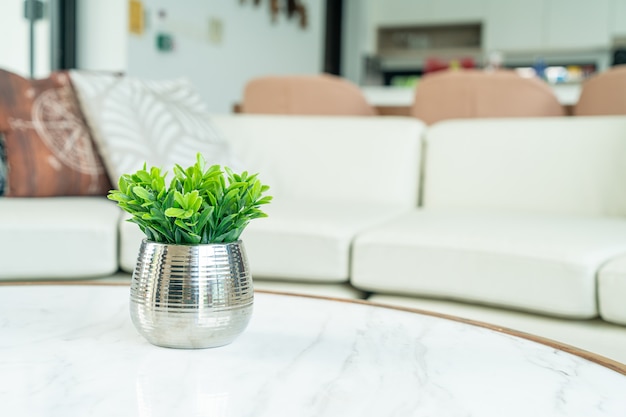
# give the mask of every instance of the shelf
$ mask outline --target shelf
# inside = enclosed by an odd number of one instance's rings
[[[459,49],[471,49],[475,50],[481,48],[482,25],[478,23],[469,23],[465,24],[431,25],[423,26],[391,27],[382,27],[378,29],[378,55],[412,54],[417,53],[422,54],[434,50]]]

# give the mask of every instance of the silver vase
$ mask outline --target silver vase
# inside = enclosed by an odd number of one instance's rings
[[[132,321],[139,332],[152,344],[172,348],[210,348],[228,344],[244,331],[252,314],[254,290],[242,241],[225,244],[183,245],[154,243],[144,239],[141,245],[135,270],[132,277],[130,293],[130,311]]]

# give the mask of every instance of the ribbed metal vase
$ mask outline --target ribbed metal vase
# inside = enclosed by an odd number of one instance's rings
[[[141,245],[135,270],[132,278],[130,294],[130,311],[132,321],[139,332],[152,344],[172,348],[209,348],[229,344],[244,331],[250,319],[253,308],[253,285],[242,241],[224,244],[188,245],[160,244],[144,240]]]

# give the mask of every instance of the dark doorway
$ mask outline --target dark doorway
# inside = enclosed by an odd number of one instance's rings
[[[52,33],[51,58],[51,66],[53,70],[76,68],[76,50],[77,0],[54,0],[50,3],[52,8],[51,13],[51,29]]]
[[[342,29],[343,7],[343,0],[326,0],[325,34],[324,65],[323,72],[337,75],[341,75],[341,47]]]

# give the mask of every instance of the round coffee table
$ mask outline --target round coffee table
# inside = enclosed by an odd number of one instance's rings
[[[244,334],[229,346],[202,350],[180,350],[161,348],[149,344],[135,330],[128,315],[129,286],[95,285],[34,285],[0,285],[0,409],[6,417],[63,416],[273,416],[484,416],[626,416],[626,366],[555,343],[541,343],[513,333],[440,316],[355,302],[257,292],[252,320]]]

